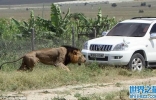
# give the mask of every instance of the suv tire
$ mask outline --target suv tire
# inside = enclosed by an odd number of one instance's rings
[[[129,63],[128,64],[128,68],[132,71],[142,71],[145,67],[145,61],[144,57],[140,54],[138,53],[134,53],[136,54],[133,54],[131,58]]]

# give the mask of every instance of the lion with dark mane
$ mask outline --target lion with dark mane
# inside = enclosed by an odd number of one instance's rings
[[[81,63],[85,63],[86,59],[85,58],[81,52],[80,49],[76,48],[77,47],[67,46],[60,46],[62,47],[54,48],[50,48],[44,49],[33,51],[30,52],[25,54],[25,55],[18,59],[14,61],[10,62],[6,62],[1,65],[0,68],[5,64],[8,63],[12,63],[20,60],[21,59],[22,59],[22,63],[19,69],[17,70],[28,70],[32,71],[36,63],[40,62],[47,65],[53,65],[57,67],[60,67],[65,70],[70,71],[68,67],[65,65],[68,65],[70,63],[78,63],[80,65]]]

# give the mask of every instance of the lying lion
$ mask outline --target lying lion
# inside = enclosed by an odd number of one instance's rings
[[[0,70],[2,66],[7,63],[12,63],[20,60],[21,59],[22,59],[22,63],[19,69],[17,70],[28,70],[32,71],[33,69],[33,68],[37,62],[41,62],[41,63],[49,65],[53,65],[57,67],[60,67],[65,70],[70,71],[68,67],[66,65],[70,63],[78,63],[80,66],[80,64],[85,62],[86,60],[85,58],[79,49],[74,47],[68,46],[61,46],[63,47],[55,48],[51,48],[38,50],[30,52],[26,54],[22,57],[14,61],[10,62],[6,62],[1,65],[0,68]]]

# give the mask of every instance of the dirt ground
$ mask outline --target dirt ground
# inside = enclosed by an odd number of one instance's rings
[[[77,98],[73,96],[76,94],[81,94],[81,96],[85,96],[93,94],[100,94],[118,91],[125,89],[129,90],[129,86],[132,85],[154,85],[156,82],[156,77],[149,77],[151,78],[141,79],[123,80],[115,80],[111,83],[104,83],[92,84],[88,84],[74,85],[76,86],[69,85],[56,88],[50,89],[33,90],[17,92],[13,92],[5,93],[4,95],[0,96],[0,100],[52,100],[54,98],[64,98],[64,100],[77,100]],[[119,83],[122,85],[118,87],[114,84]]]

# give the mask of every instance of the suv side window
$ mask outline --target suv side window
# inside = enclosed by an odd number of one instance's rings
[[[150,35],[152,33],[156,33],[156,24],[154,24],[150,32]]]

